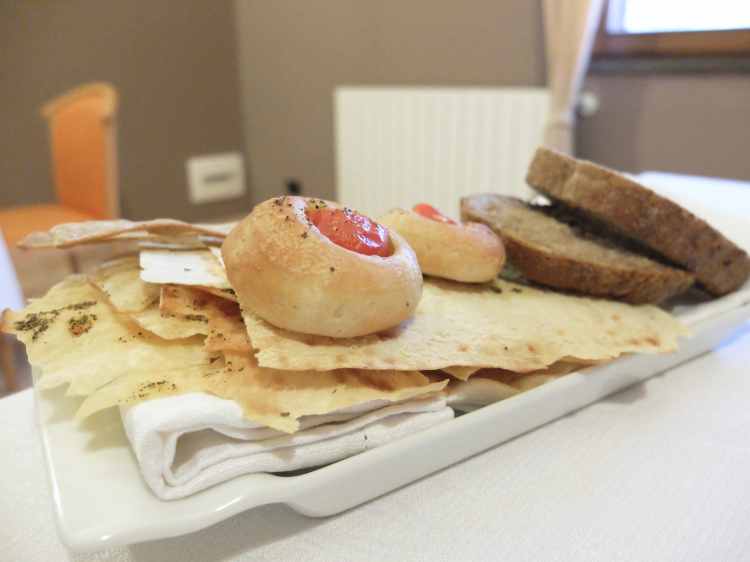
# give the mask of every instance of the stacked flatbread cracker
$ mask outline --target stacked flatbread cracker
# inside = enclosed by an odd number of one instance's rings
[[[158,220],[138,223],[119,221],[63,225],[25,240],[21,246],[67,248],[80,244],[136,239],[140,244],[139,255],[126,256],[104,265],[90,275],[69,277],[21,312],[3,311],[2,331],[15,334],[26,346],[30,362],[41,367],[40,389],[68,384],[67,394],[86,396],[76,416],[82,418],[114,405],[129,408],[144,402],[200,392],[239,404],[244,419],[288,435],[300,430],[300,421],[374,403],[385,404],[450,395],[466,398],[466,410],[522,391],[588,364],[608,361],[624,353],[676,353],[678,337],[690,335],[690,331],[659,308],[565,295],[498,279],[488,284],[476,285],[426,278],[422,298],[413,316],[393,328],[364,336],[340,339],[296,333],[276,327],[239,307],[221,261],[219,245],[233,225],[190,225],[176,221]]]
[[[87,396],[77,415],[81,418],[113,405],[131,405],[151,399],[201,391],[240,403],[246,418],[284,432],[296,432],[301,416],[323,414],[376,400],[398,401],[441,390],[448,381],[433,381],[416,370],[385,369],[377,372],[354,368],[291,370],[270,369],[259,365],[236,301],[216,250],[228,227],[195,226],[164,220],[135,223],[123,221],[61,225],[46,235],[33,236],[34,246],[66,248],[79,244],[130,239],[141,240],[140,255],[122,258],[104,265],[89,276],[72,276],[20,312],[4,311],[3,330],[17,335],[26,345],[30,362],[43,368],[39,388],[51,388],[68,382],[67,394]]]

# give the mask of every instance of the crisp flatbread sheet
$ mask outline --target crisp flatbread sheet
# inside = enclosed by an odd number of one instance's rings
[[[590,364],[598,363],[601,361],[580,361],[570,360],[566,357],[564,357],[545,368],[536,371],[526,372],[517,372],[496,368],[464,367],[448,367],[440,370],[462,381],[467,381],[471,377],[478,378],[493,379],[508,384],[512,381],[538,374],[546,376],[548,375],[561,376],[578,370]]]
[[[201,235],[200,238],[204,244],[211,248],[216,247],[220,247],[223,243],[226,236],[217,236]],[[218,229],[222,230],[226,230],[227,235],[237,223],[233,222],[231,223],[225,223],[217,226]]]
[[[226,222],[213,224],[203,223],[198,223],[191,225],[194,228],[200,230],[201,235],[207,243],[222,243],[218,241],[223,240],[238,223],[240,221],[228,221]]]
[[[158,249],[165,250],[177,250],[200,249],[208,249],[206,243],[198,236],[185,236],[181,237],[155,237],[142,240],[138,242],[139,249],[150,250]]]
[[[159,219],[137,222],[121,219],[108,221],[92,221],[77,223],[66,223],[55,226],[46,233],[42,232],[32,233],[17,244],[21,249],[60,248],[69,248],[83,244],[99,243],[121,238],[134,239],[158,237],[175,237],[201,235],[224,238],[237,223],[225,223],[212,225],[202,224],[193,225],[181,221],[170,219]]]
[[[116,312],[84,276],[72,276],[54,287],[42,298],[35,300],[21,312],[5,310],[2,316],[2,332],[14,334],[25,344],[30,363],[42,367],[43,375],[38,383],[40,388],[50,388],[70,382],[67,395],[87,395],[123,374],[157,367],[167,370],[209,363],[220,354],[203,352],[203,336],[173,340],[165,340],[145,330],[128,316]]]
[[[174,339],[190,337],[199,334],[207,334],[205,319],[171,315],[163,315],[160,309],[161,285],[145,282],[140,277],[139,256],[131,256],[107,263],[88,275],[89,281],[102,292],[112,307],[117,311],[128,315],[144,328],[165,339]]]
[[[145,282],[164,284],[175,284],[211,287],[222,290],[232,289],[231,285],[227,279],[225,269],[209,250],[142,250],[140,254],[141,278]]]
[[[221,266],[225,268],[225,263],[224,265],[223,257],[221,251],[221,247],[217,246],[211,246],[209,249],[214,257],[218,260],[221,265]]]
[[[221,357],[212,362],[175,369],[164,369],[155,364],[150,368],[121,375],[88,395],[76,413],[76,419],[83,419],[96,412],[111,407],[121,405],[132,405],[154,399],[197,392],[204,392],[228,399],[226,392],[227,385],[215,382],[225,376],[225,359]]]
[[[87,397],[76,416],[81,419],[101,409],[121,404],[130,405],[150,399],[192,392],[205,392],[237,402],[242,408],[244,417],[263,425],[291,433],[299,428],[298,418],[308,415],[326,414],[337,410],[378,400],[397,401],[441,391],[446,385],[447,379],[436,382],[416,371],[407,372],[351,370],[345,369],[325,372],[309,371],[283,371],[259,367],[252,353],[240,354],[227,353],[225,362],[217,361],[211,365],[182,369],[164,370],[160,368],[123,375]]]
[[[237,303],[194,287],[171,285],[164,285],[161,290],[160,309],[163,314],[174,315],[178,318],[183,318],[189,321],[198,321],[201,325],[201,333],[207,334],[205,351],[222,351],[231,350],[242,353],[254,353],[242,317],[240,309]]]
[[[460,380],[466,381],[472,375],[481,369],[481,367],[467,366],[453,366],[449,367],[446,367],[441,370],[447,373]]]
[[[193,287],[195,287],[215,295],[231,301],[238,304],[238,299],[234,290],[232,289],[220,289],[213,287],[209,287],[197,285]]]
[[[282,369],[305,369],[326,370],[341,368],[428,370],[459,366],[503,368],[519,373],[543,368],[562,358],[584,361],[600,361],[612,359],[623,353],[669,353],[678,351],[677,337],[690,337],[692,331],[655,306],[634,306],[607,300],[572,296],[523,286],[499,279],[491,286],[476,286],[429,278],[424,284],[423,296],[414,314],[396,327],[366,336],[339,339],[295,333],[275,327],[246,310],[245,320],[253,347],[259,350],[257,357],[261,366]]]
[[[101,291],[114,309],[131,317],[143,327],[165,339],[185,338],[200,334],[207,336],[204,350],[211,351],[230,349],[242,352],[254,351],[250,344],[238,304],[234,301],[202,289],[178,285],[160,285],[143,281],[140,277],[139,258],[135,256],[120,259],[103,265],[88,276],[91,283]],[[226,291],[214,289],[223,295]]]
[[[529,376],[537,372],[525,373],[518,373],[501,369],[483,369],[480,367],[454,367],[441,368],[441,371],[445,372],[458,379],[464,381],[468,380],[472,376],[476,376],[488,378],[493,378],[493,376],[487,376],[487,372],[497,371],[507,373],[509,377],[521,378]],[[547,375],[551,374],[560,375],[568,374],[587,365],[603,363],[603,360],[575,360],[564,357],[558,361],[537,373]]]
[[[448,405],[454,409],[464,411],[473,411],[482,407],[501,401],[519,394],[521,391],[511,386],[494,380],[474,377],[466,381],[451,379],[448,386],[450,393],[448,400]]]
[[[474,373],[472,378],[481,378],[495,381],[522,391],[536,387],[581,369],[587,365],[581,363],[564,360],[560,360],[545,368],[526,373],[521,373],[510,371],[505,369],[489,368],[481,369]]]
[[[228,396],[242,406],[245,417],[264,425],[288,432],[296,431],[298,427],[298,418],[304,415],[324,414],[340,409],[380,399],[397,401],[441,390],[447,385],[447,377],[443,382],[431,383],[429,378],[416,371],[402,372],[391,370],[377,371],[341,369],[323,372],[317,371],[287,372],[258,367],[256,358],[250,354],[237,355],[225,353],[228,370],[233,369],[234,374],[227,392]]]
[[[550,382],[585,367],[585,364],[561,360],[546,368],[526,373],[513,372],[503,369],[479,369],[472,373],[470,378],[459,380],[451,377],[448,387],[450,394],[448,405],[454,409],[469,412],[490,404],[512,397],[522,392]]]

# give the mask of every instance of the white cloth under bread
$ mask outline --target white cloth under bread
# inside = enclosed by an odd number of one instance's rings
[[[351,456],[453,418],[453,410],[446,406],[445,398],[412,399],[396,403],[377,401],[323,416],[307,416],[300,419],[301,430],[291,435],[244,419],[239,404],[204,394],[196,393],[145,402],[121,411],[126,433],[133,447],[145,480],[160,499],[175,499],[187,496],[229,479],[251,472],[281,472],[322,465]]]

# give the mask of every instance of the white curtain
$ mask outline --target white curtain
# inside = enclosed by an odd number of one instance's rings
[[[573,155],[573,133],[575,121],[575,106],[585,76],[602,10],[603,0],[543,0],[543,11],[547,68],[547,83],[551,97],[549,120],[545,134],[545,146],[570,155]]]

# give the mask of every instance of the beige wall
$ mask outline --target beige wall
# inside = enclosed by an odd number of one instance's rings
[[[37,112],[43,103],[70,87],[92,80],[109,80],[120,91],[119,142],[120,179],[124,216],[137,219],[168,216],[190,220],[200,220],[243,212],[254,203],[283,192],[289,179],[300,180],[306,195],[334,197],[333,89],[342,84],[437,85],[544,85],[545,75],[540,2],[472,0],[228,0],[217,2],[167,0],[159,3],[73,1],[0,4],[0,207],[54,200],[45,125]],[[750,76],[743,74],[660,75],[631,73],[590,75],[585,86],[600,96],[601,108],[596,116],[579,122],[578,155],[624,170],[637,172],[649,169],[750,180]],[[188,156],[244,149],[248,158],[250,194],[241,200],[197,206],[188,203],[184,165]]]
[[[514,0],[409,0],[236,0],[241,85],[247,143],[254,194],[259,200],[283,193],[289,178],[299,179],[306,195],[332,198],[334,194],[333,116],[333,91],[336,85],[349,84],[434,85],[544,85],[545,78],[540,3]]]
[[[235,0],[242,95],[247,146],[256,201],[284,192],[288,179],[298,179],[307,195],[334,197],[333,90],[338,85],[364,84],[393,85],[545,85],[544,49],[540,2],[469,0],[462,2],[439,0]],[[656,170],[750,180],[750,158],[746,155],[750,140],[750,75],[729,73],[665,75],[628,72],[588,76],[585,88],[598,94],[601,103],[599,114],[580,121],[577,133],[577,155],[626,171]]]
[[[143,219],[164,216],[193,220],[223,216],[249,208],[249,196],[241,200],[192,206],[187,197],[185,162],[189,156],[243,149],[243,141],[232,3],[228,1],[164,0],[157,2],[68,0],[61,2],[2,2],[0,8],[0,207],[54,201],[46,125],[39,116],[39,109],[46,101],[79,84],[96,80],[109,81],[120,91],[118,150],[123,213],[126,218]]]
[[[718,177],[750,181],[750,74],[638,74],[630,73],[590,75],[584,87],[598,95],[601,104],[600,111],[593,117],[580,120],[577,133],[577,155],[622,170],[636,173],[649,170]]]

